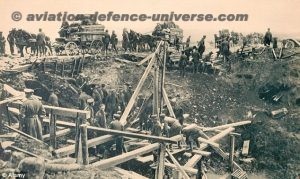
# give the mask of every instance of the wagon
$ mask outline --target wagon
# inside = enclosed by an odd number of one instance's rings
[[[68,37],[64,37],[56,38],[56,40],[52,45],[54,48],[57,54],[63,54],[63,53],[70,56],[74,55],[83,54],[96,54],[100,53],[103,46],[102,39],[105,33],[104,30],[104,26],[100,24],[96,24],[98,25],[88,25],[75,27],[71,27],[70,31],[74,32],[70,33]],[[78,28],[75,30],[73,29]]]

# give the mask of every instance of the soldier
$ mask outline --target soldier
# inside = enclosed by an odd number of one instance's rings
[[[11,55],[14,55],[14,49],[15,41],[14,34],[16,30],[14,27],[9,33],[7,37],[7,40],[9,44],[10,48]]]
[[[200,57],[201,59],[203,54],[205,51],[205,40],[206,36],[204,35],[198,44],[198,50]]]
[[[44,140],[42,138],[42,123],[43,118],[45,115],[45,110],[41,102],[33,97],[33,92],[35,92],[31,89],[24,89],[25,94],[27,99],[24,101],[20,111],[21,112],[21,116],[22,122],[20,122],[21,128],[24,132],[40,140]]]
[[[181,130],[182,130],[182,126],[177,119],[170,117],[166,117],[165,114],[161,114],[162,117],[164,121],[164,124],[168,126],[169,127],[169,131],[168,132],[169,136],[167,137],[173,137],[180,134]],[[181,148],[180,143],[179,141],[178,144],[178,148]],[[172,145],[170,145],[170,150],[172,150]]]
[[[87,122],[89,122],[90,125],[94,125],[94,108],[93,110],[94,103],[94,99],[92,98],[90,98],[85,101],[87,101],[87,105],[85,109],[83,109],[90,112],[90,117]]]
[[[187,56],[186,56],[184,51],[183,50],[179,61],[180,76],[184,77],[185,75],[185,71],[188,61]]]
[[[107,124],[105,110],[105,106],[106,105],[102,104],[99,106],[99,110],[95,115],[95,120],[98,127],[107,128]]]
[[[186,41],[186,45],[185,48],[188,48],[190,44],[190,40],[191,36],[189,36]]]
[[[100,105],[101,104],[103,103],[103,95],[101,90],[98,90],[98,86],[96,84],[92,89],[92,97],[95,101],[94,108],[93,106],[95,114],[97,112]]]
[[[78,106],[80,110],[84,110],[87,106],[87,100],[91,98],[90,96],[85,93],[85,92],[80,89],[79,90],[79,95],[80,93],[78,100]]]
[[[205,57],[203,59],[203,70],[201,71],[206,72],[207,70],[207,68],[208,64],[206,63],[209,63],[211,59],[211,57],[213,53],[214,52],[209,52],[209,54],[205,55]]]
[[[115,50],[116,54],[118,54],[118,51],[116,46],[118,42],[118,40],[117,35],[116,35],[114,30],[113,30],[110,38],[110,42],[112,45],[112,49]]]
[[[110,124],[109,128],[115,130],[124,131],[124,127],[120,121],[120,117],[122,117],[118,114],[114,114],[113,117],[114,119]],[[125,149],[123,142],[123,138],[122,136],[118,136],[115,141],[116,147],[116,155],[122,154],[124,152],[122,151],[127,152],[123,149]]]
[[[109,120],[111,120],[113,116],[113,114],[117,112],[118,110],[118,103],[119,105],[118,100],[116,90],[112,90],[110,95],[107,98],[105,106],[106,104],[106,110],[108,117]]]
[[[156,136],[161,136],[162,134],[162,127],[157,115],[152,115],[150,116],[153,123],[152,129],[151,131],[151,135]],[[159,150],[155,150],[157,151],[153,151],[153,159],[154,163],[153,162],[152,166],[154,165],[154,167],[157,163],[159,152]],[[153,144],[156,141],[152,141]]]
[[[107,55],[107,53],[110,41],[111,41],[110,36],[108,32],[108,29],[107,31],[106,29],[105,34],[102,39],[104,44],[105,55]]]
[[[220,47],[221,53],[222,54],[224,58],[224,62],[228,62],[228,71],[232,70],[231,69],[231,60],[229,58],[230,52],[229,47],[230,49],[228,38],[226,38],[221,44],[221,49]]]
[[[108,95],[108,93],[106,89],[105,84],[101,84],[101,88],[100,89],[103,95],[103,99],[102,100],[103,102],[101,103],[106,104],[107,99]]]
[[[37,57],[39,53],[41,57],[41,54],[45,55],[46,47],[45,49],[46,40],[45,42],[46,35],[45,37],[44,31],[43,33],[41,28],[40,27],[39,32],[37,35],[36,40],[38,52],[37,55]]]
[[[272,33],[270,32],[270,28],[267,29],[269,30],[265,33],[264,40],[264,45],[266,46],[270,46],[270,44],[272,40]]]
[[[129,49],[129,43],[130,43],[129,39],[129,35],[126,28],[123,29],[123,35],[122,33],[123,38],[122,47],[124,48],[125,52]]]
[[[200,60],[199,62],[200,58],[200,55],[197,50],[195,45],[193,48],[192,56],[193,68],[193,73],[197,73],[198,71],[199,64]]]
[[[0,32],[0,54],[3,55],[5,54],[5,43],[6,41],[2,34],[2,32]]]
[[[53,89],[51,89],[49,90],[50,94],[50,95],[48,99],[48,103],[53,106],[57,106],[58,107],[59,106],[58,99],[58,98]]]
[[[186,138],[186,142],[189,146],[187,146],[187,150],[188,148],[189,147],[191,151],[192,149],[193,151],[193,142],[196,142],[197,147],[199,148],[200,146],[200,141],[199,143],[198,139],[201,135],[202,131],[198,130],[195,126],[196,125],[192,125],[188,126],[182,129],[182,133],[185,134]]]

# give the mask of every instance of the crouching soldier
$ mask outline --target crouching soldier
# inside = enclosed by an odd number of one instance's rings
[[[169,136],[167,137],[173,137],[180,134],[180,133],[182,129],[182,127],[178,120],[174,118],[165,116],[165,114],[163,114],[159,115],[162,117],[164,121],[164,125],[167,125],[166,129],[167,127],[169,130],[168,132]],[[179,141],[178,144],[178,148],[181,148],[180,143]],[[172,145],[170,145],[170,149],[172,152]]]
[[[190,151],[191,150],[193,150],[193,143],[194,141],[199,149],[200,145],[200,141],[199,143],[198,138],[202,135],[202,131],[198,129],[196,125],[192,124],[193,125],[190,125],[182,129],[182,133],[186,136],[187,150],[189,146]]]

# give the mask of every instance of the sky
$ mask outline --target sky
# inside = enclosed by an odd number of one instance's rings
[[[115,13],[144,13],[148,14],[159,13],[169,13],[173,11],[176,13],[218,14],[223,13],[227,14],[231,13],[233,14],[238,13],[249,14],[249,18],[247,22],[190,22],[179,21],[175,23],[181,27],[184,31],[184,38],[190,35],[192,36],[192,41],[198,41],[203,35],[207,35],[208,39],[212,39],[213,34],[217,33],[221,29],[229,29],[235,31],[244,33],[257,32],[265,33],[268,27],[270,28],[274,36],[292,36],[300,37],[300,22],[299,18],[300,0],[191,0],[187,1],[181,0],[124,0],[120,1],[114,0],[70,0],[66,1],[58,0],[0,0],[0,30],[6,35],[11,28],[24,29],[32,33],[37,33],[39,28],[42,28],[44,32],[54,40],[58,36],[58,32],[61,22],[29,22],[25,20],[27,14],[41,14],[45,12],[56,14],[59,12],[78,13],[93,13],[97,11],[101,13],[105,13],[112,11]],[[122,28],[132,29],[141,33],[146,33],[153,30],[157,22],[148,21],[142,22],[117,22],[107,21],[102,23],[110,32],[114,29],[121,40]],[[11,20],[11,14],[15,11],[20,11],[23,15],[23,19],[17,22]]]

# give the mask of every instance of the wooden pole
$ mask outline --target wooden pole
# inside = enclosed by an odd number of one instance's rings
[[[78,157],[80,156],[79,154],[80,142],[81,144],[80,139],[80,128],[81,122],[79,116],[79,114],[76,115],[78,116],[75,120],[75,127],[76,125],[75,130],[75,143],[76,141],[75,146],[75,157],[77,160],[78,163]]]
[[[156,60],[154,64],[154,77],[153,94],[154,94],[153,97],[153,110],[152,114],[154,114],[158,115],[159,101],[159,73],[158,60],[156,57]]]
[[[159,163],[156,170],[156,179],[162,179],[164,178],[165,162],[165,153],[166,149],[165,144],[161,143],[163,144],[160,144],[159,162]]]
[[[8,104],[6,104],[6,110],[8,121],[9,126],[11,126],[11,120],[9,110]]]
[[[83,165],[88,165],[89,163],[88,145],[87,140],[87,124],[83,124],[80,126],[82,146],[82,151]]]
[[[168,155],[171,159],[173,163],[174,163],[181,173],[184,179],[189,179],[189,177],[185,171],[182,167],[181,165],[180,167],[180,165],[172,154],[166,149],[166,151]]]
[[[234,127],[244,125],[250,124],[252,122],[248,120],[247,121],[243,121],[234,123],[228,124],[223,125],[209,128],[205,128],[203,129],[204,133],[206,131],[212,131],[221,129],[225,129],[230,127]]]
[[[230,171],[233,172],[234,172],[234,167],[233,160],[234,162],[233,158],[234,160],[234,155],[235,141],[235,137],[234,135],[230,135],[230,150],[229,157]]]
[[[166,92],[164,88],[162,89],[163,93],[163,97],[164,101],[166,104],[171,117],[177,118],[176,117],[171,105]]]
[[[50,143],[54,150],[55,148],[56,150],[56,117],[53,113],[53,110],[51,110],[50,115]]]

